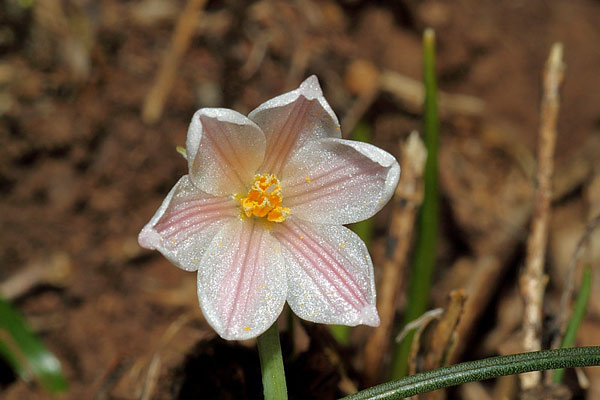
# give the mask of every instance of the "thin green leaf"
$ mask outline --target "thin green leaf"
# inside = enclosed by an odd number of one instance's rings
[[[437,104],[437,91],[435,71],[435,32],[431,29],[426,29],[423,36],[425,101],[424,106],[424,131],[427,156],[424,174],[424,196],[418,219],[418,228],[416,246],[408,292],[408,301],[403,323],[405,325],[422,315],[427,309],[435,261],[439,209],[438,200],[438,192],[437,159],[439,135],[439,126]],[[391,379],[398,378],[406,375],[408,368],[408,362],[414,331],[412,331],[395,347],[392,362]]]
[[[46,390],[53,394],[65,391],[68,387],[67,381],[62,372],[59,360],[47,349],[39,338],[32,331],[22,316],[4,299],[0,298],[0,354],[23,380],[28,381],[37,380]]]
[[[560,348],[568,348],[573,346],[575,342],[577,332],[582,321],[585,316],[586,311],[591,292],[592,274],[589,266],[583,270],[581,285],[573,310],[572,315],[569,321]],[[559,369],[553,372],[553,383],[561,383],[564,373],[564,369]]]
[[[462,363],[425,372],[373,387],[344,398],[344,400],[386,400],[399,399],[435,390],[465,383],[527,372],[551,369],[579,367],[600,365],[600,347],[578,347],[580,348],[559,349],[509,355]]]

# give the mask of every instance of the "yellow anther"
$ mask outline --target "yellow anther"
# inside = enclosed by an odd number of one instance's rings
[[[246,197],[240,199],[242,210],[247,217],[255,216],[260,217],[266,217],[269,222],[283,222],[290,213],[289,209],[281,206],[282,202],[282,192],[280,183],[274,174],[263,174],[261,175],[255,175],[253,184]]]
[[[311,182],[312,184],[312,180],[307,176],[305,176],[305,178],[306,182],[310,184]]]

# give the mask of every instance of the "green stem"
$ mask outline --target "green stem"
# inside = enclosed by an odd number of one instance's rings
[[[270,328],[258,337],[258,349],[260,358],[264,396],[265,400],[283,400],[287,399],[287,390],[278,328],[276,321]]]
[[[403,326],[421,316],[427,309],[432,278],[434,272],[439,209],[438,200],[437,154],[438,150],[439,124],[437,108],[437,91],[435,71],[435,32],[431,29],[426,29],[423,36],[423,55],[425,96],[424,109],[424,134],[427,151],[427,157],[424,174],[424,198],[419,212],[416,245],[408,290],[408,300],[403,322]],[[408,362],[414,331],[407,334],[403,341],[396,345],[392,360],[390,377],[395,380],[407,374]]]
[[[560,348],[568,348],[573,346],[575,342],[577,332],[586,312],[588,302],[591,292],[591,284],[592,280],[591,269],[589,266],[584,269],[580,288],[573,310],[572,316],[569,321]],[[564,373],[564,369],[557,369],[553,374],[553,383],[561,383]]]
[[[552,369],[591,366],[600,366],[600,347],[578,347],[580,348],[559,349],[509,355],[462,363],[425,372],[373,387],[344,398],[346,400],[384,400],[399,399],[443,388],[470,382],[533,371]]]

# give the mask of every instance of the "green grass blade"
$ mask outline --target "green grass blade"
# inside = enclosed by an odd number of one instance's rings
[[[429,371],[372,387],[344,398],[344,400],[385,400],[400,399],[435,390],[460,384],[527,372],[551,369],[579,367],[600,365],[600,347],[578,347],[580,348],[559,349],[509,355],[462,363]]]
[[[428,154],[424,173],[424,196],[418,219],[418,229],[416,246],[408,291],[408,301],[403,323],[405,325],[421,316],[427,309],[431,284],[435,262],[439,207],[438,202],[438,192],[437,161],[439,126],[437,103],[437,92],[435,70],[435,35],[433,29],[426,29],[423,36],[425,100],[424,105],[424,130],[425,142]],[[414,332],[408,334],[395,348],[392,361],[391,378],[396,379],[406,375],[408,368],[408,360]]]
[[[59,393],[65,391],[68,386],[67,381],[62,372],[59,360],[47,349],[39,338],[30,328],[23,317],[4,299],[0,298],[0,354],[23,380],[28,381],[36,380],[50,393]]]
[[[573,346],[576,338],[576,334],[585,315],[589,298],[591,294],[591,290],[592,276],[591,269],[589,266],[584,269],[580,289],[574,306],[572,315],[569,321],[561,344],[561,348],[568,348]],[[557,369],[553,374],[553,383],[561,383],[564,373],[564,369]]]

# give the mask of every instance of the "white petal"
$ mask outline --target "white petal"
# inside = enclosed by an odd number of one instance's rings
[[[320,223],[343,225],[363,220],[372,216],[384,206],[394,193],[400,174],[400,167],[392,155],[370,144],[348,140],[328,138],[310,142],[301,149],[287,165],[283,172],[281,180],[284,206],[291,209],[292,214],[305,220]]]
[[[279,241],[284,251],[288,281],[288,302],[293,311],[301,318],[314,322],[330,324],[341,324],[353,326],[360,324],[379,326],[379,319],[375,305],[375,287],[373,267],[366,247],[360,238],[350,230],[342,226],[311,224],[290,216],[285,222],[273,228],[273,234]]]
[[[198,275],[198,296],[205,318],[221,337],[230,340],[239,340],[253,338],[262,333],[272,325],[282,311],[287,291],[286,275],[284,261],[279,245],[262,223],[253,219],[238,220],[225,225],[214,239],[202,260]]]
[[[189,176],[185,175],[180,179],[167,196],[158,210],[147,225],[143,228],[138,237],[139,244],[145,248],[158,250],[175,265],[185,270],[194,271],[198,269],[199,263],[205,251],[220,228],[229,220],[236,219],[240,212],[235,201],[229,197],[216,197],[203,192],[190,182]]]
[[[194,115],[188,130],[186,144],[190,177],[195,184],[206,192],[215,195],[245,194],[257,169],[263,160],[265,149],[265,135],[256,124],[241,114],[229,109],[205,108],[197,111]]]
[[[261,173],[272,173],[278,176],[285,164],[300,146],[308,140],[327,137],[341,137],[339,122],[333,111],[323,96],[317,78],[313,75],[305,80],[297,89],[274,98],[264,103],[251,112],[248,117],[264,130],[267,139],[267,143],[264,162],[259,169]]]

